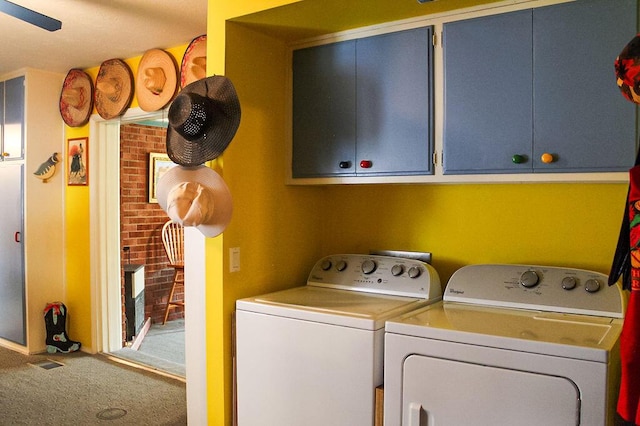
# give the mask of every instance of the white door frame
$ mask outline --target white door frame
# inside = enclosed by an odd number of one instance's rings
[[[130,108],[121,118],[106,121],[95,113],[91,118],[90,125],[89,185],[90,189],[90,274],[92,286],[92,341],[97,344],[90,352],[110,352],[122,348],[122,307],[120,289],[121,269],[120,244],[120,125],[137,121],[166,117],[167,111],[146,112],[138,108]],[[188,419],[196,424],[205,424],[207,419],[206,372],[206,336],[204,303],[205,299],[204,285],[197,285],[185,290],[185,300],[189,305],[189,314],[185,316],[185,346],[190,349],[185,353],[187,388],[187,407]],[[187,243],[193,257],[204,259],[204,243],[196,234],[186,233]],[[194,265],[189,272],[198,281],[204,281],[203,267]],[[191,269],[187,260],[186,270]],[[117,286],[108,283],[118,282]]]

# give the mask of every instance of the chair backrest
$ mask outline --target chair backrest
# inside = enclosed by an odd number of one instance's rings
[[[164,224],[162,230],[162,239],[167,256],[171,265],[180,266],[184,266],[184,230],[183,226],[170,220]]]

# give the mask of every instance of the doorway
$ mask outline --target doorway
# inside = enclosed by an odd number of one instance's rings
[[[90,187],[91,264],[93,341],[98,342],[94,352],[112,352],[122,348],[122,309],[120,285],[121,278],[120,207],[120,180],[119,175],[120,153],[120,125],[145,120],[157,120],[166,118],[167,110],[151,113],[145,112],[138,108],[131,108],[118,120],[106,121],[96,114],[91,117],[90,130],[93,152],[90,161],[92,180]],[[193,267],[193,289],[185,292],[185,302],[189,307],[189,314],[185,319],[185,357],[187,389],[187,410],[191,419],[207,419],[206,372],[205,311],[204,283],[204,275],[201,267]],[[185,232],[185,243],[192,251],[192,258],[195,260],[204,258],[204,245],[197,235]],[[188,261],[185,268],[190,269]]]

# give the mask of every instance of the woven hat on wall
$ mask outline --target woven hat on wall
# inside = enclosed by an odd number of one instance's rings
[[[193,39],[185,50],[180,69],[180,87],[183,88],[189,84],[205,77],[206,75],[206,59],[207,35],[202,35]]]
[[[173,221],[185,226],[195,226],[205,237],[215,237],[224,231],[231,219],[233,207],[230,191],[223,179],[213,170],[205,166],[189,167],[176,166],[170,169],[159,180],[157,190],[157,197],[159,205]]]
[[[132,100],[134,91],[133,89],[134,85],[133,76],[130,68],[125,62],[119,59],[110,59],[101,64],[96,80],[95,97],[95,103],[96,109],[99,115],[106,120],[117,117],[123,114],[129,106]]]
[[[174,100],[169,108],[168,117],[169,123],[166,140],[167,152],[172,161],[182,166],[193,167],[214,159],[221,155],[233,138],[239,126],[241,113],[240,104],[234,87],[230,80],[223,76],[212,76],[194,82],[185,87]]]
[[[67,74],[63,83],[59,103],[59,108],[62,119],[69,127],[80,127],[87,123],[90,117],[93,107],[93,84],[89,75],[85,72],[79,69],[71,69]]]
[[[625,46],[615,61],[615,68],[617,84],[625,98],[635,103],[640,103],[640,34],[638,34]]]
[[[151,49],[144,53],[141,59],[137,73],[135,90],[138,103],[141,109],[149,112],[156,111],[165,107],[171,100],[176,93],[177,85],[177,67],[173,57],[168,53],[160,49]]]

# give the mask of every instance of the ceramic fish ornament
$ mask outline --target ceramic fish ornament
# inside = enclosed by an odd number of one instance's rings
[[[48,160],[41,164],[34,174],[38,178],[42,180],[45,184],[55,173],[56,169],[56,164],[59,162],[58,153],[54,152],[49,158]]]

